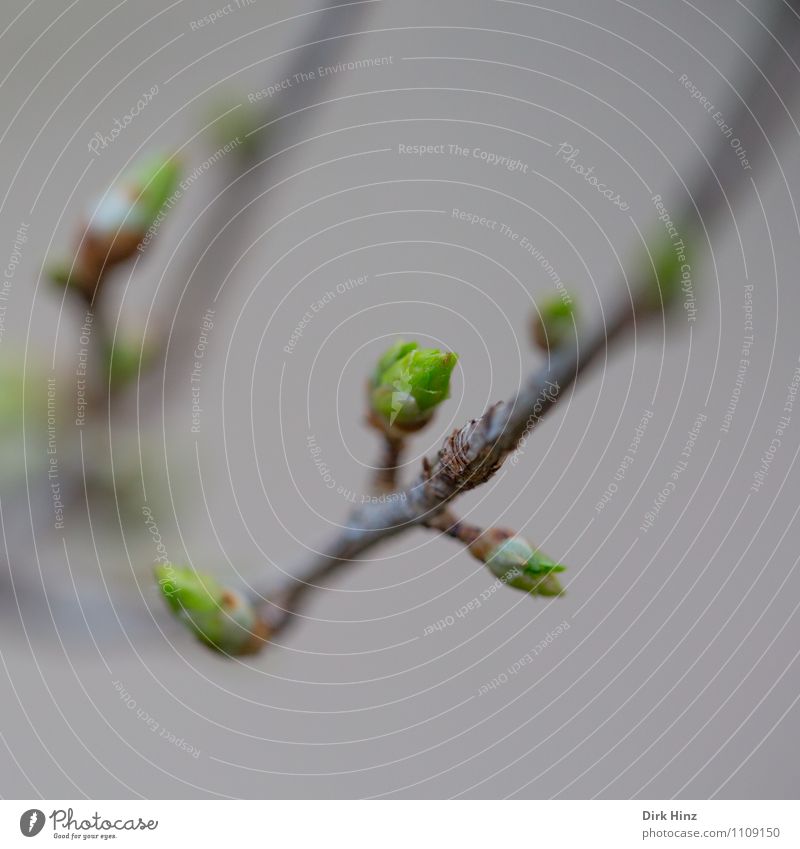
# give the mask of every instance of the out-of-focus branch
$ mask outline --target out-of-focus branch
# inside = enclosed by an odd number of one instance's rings
[[[191,359],[199,318],[215,299],[221,283],[225,280],[242,256],[246,240],[253,237],[246,225],[255,206],[253,202],[264,190],[264,185],[272,170],[268,161],[282,150],[287,150],[302,139],[306,124],[314,115],[311,105],[322,100],[321,96],[332,83],[332,77],[325,76],[312,85],[294,86],[281,93],[279,113],[275,107],[257,112],[253,107],[242,104],[236,107],[249,113],[245,121],[229,120],[224,126],[234,128],[239,143],[234,153],[223,158],[215,168],[219,195],[203,216],[185,254],[186,258],[169,277],[175,281],[168,288],[178,293],[178,304],[163,347],[164,356]],[[290,78],[317,66],[334,65],[351,43],[349,35],[360,31],[375,0],[345,3],[340,0],[328,0],[313,16],[313,24],[304,43],[292,51],[290,63],[283,77]],[[171,372],[175,380],[184,380],[185,374],[179,367]],[[220,139],[224,143],[232,141],[232,137]]]

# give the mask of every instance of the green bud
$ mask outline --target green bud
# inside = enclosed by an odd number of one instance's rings
[[[165,156],[161,154],[154,154],[139,162],[121,179],[122,189],[128,193],[129,199],[133,201],[135,213],[147,229],[154,223],[165,204],[178,187],[181,170],[180,162],[173,156]]]
[[[114,265],[130,258],[147,238],[150,230],[156,224],[164,206],[177,187],[180,176],[180,166],[175,158],[158,155],[149,156],[137,163],[116,182],[92,210],[87,228],[80,238],[74,258],[48,263],[47,272],[55,283],[76,289],[88,299],[92,298],[106,270]]]
[[[533,328],[534,338],[538,346],[544,350],[552,350],[559,347],[569,338],[575,335],[576,308],[572,298],[557,294],[549,298],[538,306],[538,311],[534,319]]]
[[[400,359],[410,352],[419,348],[418,342],[410,342],[400,339],[395,342],[379,359],[372,379],[372,384],[374,388],[381,384],[384,373]]]
[[[429,421],[437,405],[449,397],[450,377],[458,359],[456,353],[419,348],[417,343],[398,341],[381,357],[372,380],[371,399],[372,410],[384,423],[402,430],[420,427]]]
[[[54,260],[48,261],[45,267],[45,272],[52,282],[60,286],[67,287],[73,283],[74,274],[74,270],[71,263],[63,259]]]
[[[503,541],[489,552],[485,562],[494,575],[510,586],[529,593],[550,596],[562,594],[563,590],[555,574],[565,570],[564,566],[556,563],[541,552],[533,548],[523,537],[511,536]]]
[[[82,248],[75,261],[65,260],[48,261],[45,267],[45,272],[52,283],[59,287],[67,288],[80,294],[88,301],[92,301],[103,273],[104,263],[98,252]]]
[[[237,655],[257,651],[265,635],[263,623],[259,620],[253,607],[239,592],[220,586],[212,576],[200,574],[189,568],[163,564],[154,569],[162,594],[171,610],[201,642],[212,648],[229,655]]]
[[[642,273],[646,282],[640,303],[647,309],[654,310],[666,309],[678,300],[681,290],[683,266],[688,264],[687,251],[682,239],[677,247],[672,237],[664,236],[656,245],[649,257],[644,256]]]
[[[180,167],[176,159],[158,154],[148,157],[138,162],[115,183],[100,202],[95,206],[91,220],[89,235],[93,240],[120,239],[127,245],[126,233],[135,239],[134,249],[147,234],[148,229],[155,223],[164,205],[177,188],[180,174]]]
[[[136,245],[150,225],[150,219],[147,213],[147,204],[135,202],[138,192],[136,185],[122,182],[113,186],[103,198],[93,207],[88,236],[103,245],[117,239],[125,239],[126,243],[128,234],[136,238]]]
[[[206,122],[212,142],[219,148],[230,145],[234,155],[249,156],[256,152],[260,141],[269,130],[254,132],[268,122],[269,118],[266,111],[261,106],[240,101],[234,91],[217,98],[206,114]]]
[[[152,361],[154,357],[154,351],[139,345],[117,340],[110,354],[109,373],[110,380],[113,386],[119,387],[137,379],[140,371],[145,369]]]
[[[116,262],[129,257],[147,234],[148,229],[155,223],[164,205],[177,187],[180,174],[180,167],[175,159],[157,154],[143,159],[122,175],[95,207],[89,227],[89,237],[99,250],[110,252],[109,261]]]

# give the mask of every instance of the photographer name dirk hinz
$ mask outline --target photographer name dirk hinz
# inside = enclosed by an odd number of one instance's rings
[[[642,820],[670,820],[693,821],[697,821],[697,814],[678,810],[673,810],[669,811],[643,811]]]

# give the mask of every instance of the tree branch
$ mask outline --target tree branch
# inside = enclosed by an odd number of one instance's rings
[[[381,502],[364,504],[352,513],[345,528],[275,594],[252,592],[250,602],[256,609],[260,640],[267,641],[291,621],[307,593],[340,567],[384,540],[419,525],[445,532],[470,546],[481,536],[481,529],[461,523],[447,509],[457,496],[489,480],[513,451],[522,451],[531,432],[584,370],[639,318],[661,314],[660,289],[654,287],[652,269],[641,268],[634,286],[605,315],[605,323],[578,334],[576,339],[548,353],[547,364],[533,373],[513,397],[491,407],[480,417],[448,436],[435,458],[424,460],[422,472],[412,485]],[[764,135],[787,113],[780,96],[783,84],[794,68],[791,55],[781,54],[771,35],[763,36],[760,58],[745,86],[747,96],[740,99],[732,113],[733,123],[742,138],[746,130]],[[709,219],[730,208],[729,194],[749,184],[725,140],[720,134],[705,171],[695,183],[697,190],[684,204],[683,214],[676,219],[683,225],[697,214],[707,234]],[[771,22],[776,33],[791,32],[786,41],[792,51],[796,48],[800,0],[790,0],[780,7]],[[765,120],[756,121],[749,104],[764,106]],[[764,146],[755,143],[751,149],[763,152]],[[397,464],[385,461],[384,469]],[[779,83],[777,91],[771,79]]]
[[[416,525],[440,526],[436,519],[456,496],[488,481],[513,451],[522,446],[543,416],[555,405],[562,394],[608,345],[634,323],[634,301],[629,298],[620,302],[610,314],[608,322],[579,337],[577,343],[551,353],[545,366],[533,373],[519,391],[510,399],[490,407],[479,419],[473,420],[447,437],[435,458],[424,460],[422,473],[410,487],[383,502],[364,504],[352,513],[343,531],[326,545],[299,574],[293,576],[291,585],[276,595],[257,594],[253,600],[260,605],[260,616],[273,634],[289,624],[306,593],[344,564],[381,542]]]
[[[257,594],[266,621],[277,631],[289,622],[307,592],[342,565],[382,541],[419,524],[442,529],[438,516],[457,495],[490,479],[512,451],[523,444],[539,420],[606,346],[632,324],[637,313],[632,292],[638,297],[648,291],[649,279],[638,279],[625,297],[608,314],[608,322],[577,338],[577,344],[563,347],[550,354],[546,366],[532,374],[514,397],[487,410],[480,419],[471,422],[447,438],[435,459],[426,461],[420,478],[408,489],[382,504],[367,504],[352,514],[346,530],[326,545],[318,555],[292,578],[291,586],[270,601]],[[776,9],[769,22],[770,32],[762,33],[759,51],[736,102],[731,111],[731,124],[752,152],[752,164],[772,148],[769,136],[788,115],[782,98],[790,95],[799,38],[800,0],[788,0]],[[683,214],[677,218],[683,223],[696,214],[707,232],[714,218],[730,209],[730,197],[750,183],[730,149],[726,136],[719,134],[705,170],[695,181],[696,191],[685,201]],[[753,114],[752,107],[760,110],[760,121]]]

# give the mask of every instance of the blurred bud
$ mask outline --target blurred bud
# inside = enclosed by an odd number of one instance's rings
[[[417,343],[399,340],[380,359],[371,382],[370,399],[372,412],[377,416],[382,426],[403,431],[415,430],[425,425],[431,418],[437,405],[449,397],[450,377],[458,359],[455,353],[419,348]]]
[[[118,339],[114,344],[110,355],[109,372],[110,383],[116,388],[120,387],[138,378],[140,370],[144,371],[155,358],[155,351],[147,347]]]
[[[48,261],[45,268],[45,272],[52,282],[65,287],[72,285],[76,285],[77,275],[73,267],[73,263],[62,259]]]
[[[539,306],[533,321],[533,334],[536,344],[543,350],[554,350],[560,346],[569,338],[575,335],[576,308],[573,299],[565,293],[552,296]]]
[[[236,94],[231,92],[216,99],[207,114],[210,136],[214,144],[221,148],[228,146],[241,156],[252,156],[257,150],[261,136],[257,131],[269,120],[265,110],[255,105],[237,98]],[[261,129],[261,134],[268,132]]]
[[[150,228],[157,224],[163,208],[177,187],[181,168],[174,158],[157,155],[152,155],[138,163],[125,173],[96,206],[91,217],[87,236],[106,248],[109,263],[127,259],[147,236]]]
[[[666,309],[676,302],[681,292],[682,276],[684,267],[688,267],[687,250],[683,240],[679,238],[677,244],[670,236],[664,236],[656,244],[649,257],[645,256],[641,261],[642,273],[645,283],[638,305],[648,310],[658,311]]]
[[[169,564],[156,566],[154,571],[162,594],[171,610],[201,642],[225,654],[240,655],[258,651],[268,636],[265,624],[259,619],[253,606],[239,593],[230,589],[221,587],[213,577],[200,574],[189,568],[179,568]]]
[[[160,155],[152,155],[136,164],[117,181],[91,211],[72,260],[61,260],[48,265],[47,272],[54,282],[75,288],[90,300],[106,269],[131,257],[148,239],[159,222],[163,208],[177,187],[180,174],[180,166],[174,158]]]
[[[490,528],[469,546],[470,552],[478,559],[485,563],[492,573],[507,585],[525,592],[546,596],[556,596],[563,593],[563,589],[555,574],[566,570],[563,565],[558,564],[538,550],[533,548],[528,541],[510,531],[497,528]]]

